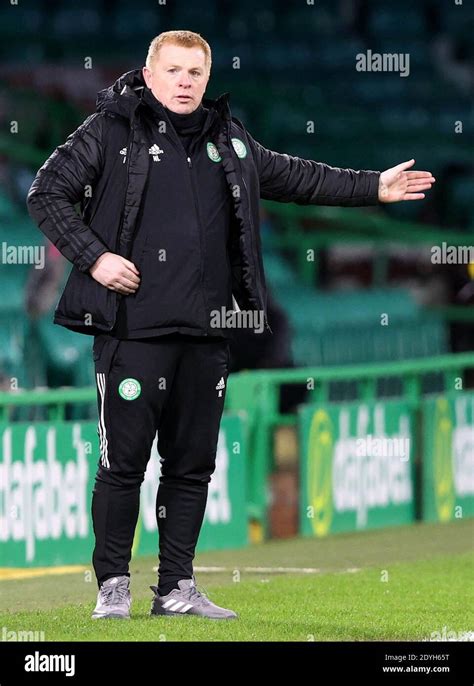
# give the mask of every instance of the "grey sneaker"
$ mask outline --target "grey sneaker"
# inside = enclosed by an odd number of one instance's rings
[[[110,618],[119,619],[130,619],[131,594],[129,589],[130,581],[129,577],[123,575],[107,579],[101,586],[98,594],[96,606],[92,615],[92,619],[106,619]]]
[[[194,577],[191,579],[185,579],[178,581],[179,589],[174,589],[166,596],[159,596],[157,586],[150,586],[151,590],[155,593],[150,613],[151,616],[175,616],[192,615],[204,617],[211,619],[233,619],[239,617],[236,613],[228,609],[222,608],[211,602],[207,596],[201,592],[197,590]]]

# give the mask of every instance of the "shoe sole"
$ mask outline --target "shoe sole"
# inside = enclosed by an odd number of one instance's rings
[[[117,614],[113,614],[103,615],[92,615],[91,619],[113,619],[130,620],[130,616],[125,616]]]

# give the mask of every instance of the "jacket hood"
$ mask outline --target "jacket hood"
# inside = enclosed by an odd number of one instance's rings
[[[96,100],[96,108],[97,112],[105,111],[112,112],[131,120],[137,107],[142,103],[143,92],[146,87],[141,68],[129,71],[123,74],[116,80],[114,84],[98,92]],[[203,106],[211,110],[216,110],[220,117],[224,120],[231,119],[229,104],[230,93],[226,92],[215,99],[203,98],[202,102]]]

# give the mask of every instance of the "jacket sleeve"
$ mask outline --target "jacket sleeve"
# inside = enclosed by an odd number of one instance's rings
[[[305,205],[309,204],[341,206],[361,206],[378,204],[378,188],[380,171],[358,171],[334,167],[321,163],[271,151],[253,139],[247,131],[249,140],[254,152],[260,181],[260,198],[283,202],[292,202]]]
[[[74,207],[82,200],[86,185],[93,185],[103,167],[103,148],[104,116],[98,112],[90,116],[69,136],[64,144],[58,146],[38,171],[27,196],[27,207],[30,216],[49,240],[58,248],[60,252],[82,272],[87,272],[101,254],[109,250],[91,228],[84,223]]]

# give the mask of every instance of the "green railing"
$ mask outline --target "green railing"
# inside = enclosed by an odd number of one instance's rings
[[[336,382],[354,382],[357,388],[357,398],[361,401],[371,401],[377,399],[377,383],[379,379],[400,378],[402,382],[402,397],[416,410],[419,406],[422,395],[422,382],[425,375],[436,373],[443,374],[445,391],[459,390],[464,387],[465,371],[474,368],[474,352],[405,361],[340,367],[313,367],[294,369],[251,371],[244,371],[230,376],[227,390],[225,409],[231,411],[244,411],[247,416],[247,433],[246,437],[249,469],[249,475],[247,499],[249,516],[267,528],[268,476],[272,469],[272,439],[275,426],[297,425],[297,414],[283,414],[279,411],[280,389],[283,384],[304,384],[308,390],[307,402],[328,402],[330,395],[330,385]],[[47,408],[47,419],[56,421],[65,419],[67,405],[96,402],[96,389],[92,387],[78,389],[68,388],[22,391],[12,393],[0,392],[0,421],[10,421],[13,408],[29,406],[42,406]]]
[[[248,492],[249,514],[267,528],[266,513],[269,499],[268,476],[272,468],[272,444],[273,432],[276,426],[297,424],[297,416],[293,414],[281,414],[279,410],[280,388],[282,384],[305,384],[308,389],[307,402],[328,402],[331,383],[337,382],[355,382],[359,401],[371,401],[377,399],[377,383],[379,379],[401,378],[403,391],[402,396],[416,411],[421,403],[423,378],[428,374],[441,373],[444,378],[444,388],[446,391],[464,388],[464,371],[474,368],[474,352],[405,361],[376,364],[335,367],[312,367],[290,370],[241,372],[231,377],[227,391],[226,408],[233,410],[246,410],[248,414],[247,433],[247,447],[249,458],[249,473]]]
[[[330,247],[336,243],[353,244],[363,244],[372,243],[375,248],[373,286],[386,284],[388,267],[387,250],[390,244],[400,243],[405,246],[426,245],[428,251],[431,246],[440,245],[444,242],[456,246],[470,245],[472,241],[472,234],[404,220],[393,219],[380,212],[365,209],[351,208],[349,213],[347,208],[316,206],[302,206],[290,203],[280,203],[269,201],[262,201],[263,205],[278,227],[267,239],[267,245],[276,249],[284,249],[293,254],[293,259],[302,282],[311,286],[317,285],[319,260],[307,260],[307,251]]]

